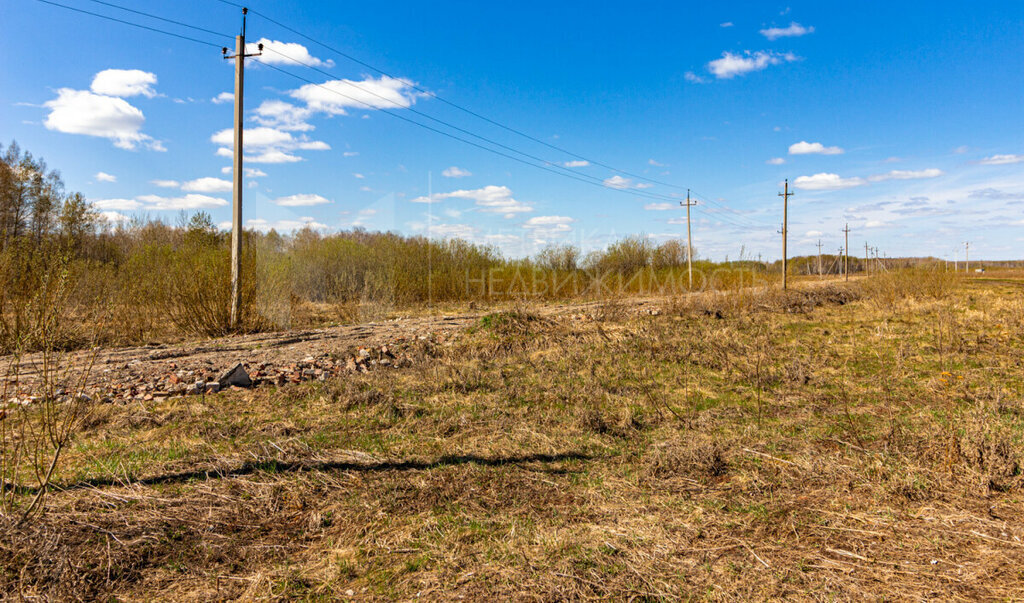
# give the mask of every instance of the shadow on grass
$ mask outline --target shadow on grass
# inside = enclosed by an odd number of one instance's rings
[[[488,457],[476,455],[458,455],[444,456],[432,461],[388,461],[369,463],[351,461],[289,462],[274,460],[247,462],[233,468],[197,470],[166,474],[131,480],[112,478],[101,478],[81,481],[66,485],[52,485],[54,491],[115,486],[173,484],[204,480],[229,478],[249,475],[262,472],[269,473],[349,471],[374,472],[395,471],[416,471],[471,464],[490,467],[582,460],[592,460],[596,456],[580,452],[566,452],[555,454],[530,454],[499,457]],[[21,494],[34,494],[36,489],[22,486],[17,488]]]

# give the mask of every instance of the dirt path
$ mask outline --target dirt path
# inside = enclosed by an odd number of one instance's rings
[[[92,363],[84,390],[90,395],[112,403],[183,395],[214,393],[229,386],[220,379],[227,370],[241,363],[255,386],[322,380],[344,373],[407,365],[413,361],[404,352],[410,345],[425,341],[441,344],[478,321],[488,313],[505,309],[509,305],[497,305],[488,309],[442,315],[405,317],[384,321],[305,330],[228,336],[176,344],[163,344],[73,352],[60,360],[60,365],[72,370],[59,381],[68,382]],[[44,358],[40,353],[23,356],[16,368],[11,357],[0,358],[0,392],[7,401],[30,401],[44,369]],[[533,304],[529,310],[547,316],[571,316],[585,320],[606,309],[608,301]],[[657,313],[672,300],[668,297],[637,297],[611,302],[617,311],[628,313]],[[840,278],[800,282],[799,289],[811,289],[839,283]],[[695,296],[714,296],[715,292],[689,294]]]
[[[176,344],[163,344],[74,352],[61,359],[60,365],[72,368],[70,375],[79,374],[92,363],[85,391],[106,401],[148,400],[179,395],[214,393],[226,385],[218,380],[229,369],[241,363],[255,386],[292,383],[326,378],[344,373],[407,364],[412,361],[402,351],[421,340],[441,344],[480,320],[489,310],[434,316],[421,316],[316,329],[230,336]],[[12,366],[13,357],[0,358],[0,374],[6,375],[8,400],[28,401],[38,385],[45,362],[43,355],[38,353],[24,356],[17,367]],[[546,315],[590,315],[602,302],[534,305],[531,310]],[[633,299],[621,303],[626,310],[633,312],[654,311],[660,300]]]

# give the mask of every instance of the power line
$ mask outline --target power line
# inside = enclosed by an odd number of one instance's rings
[[[535,137],[515,128],[502,123],[444,98],[433,92],[420,87],[410,82],[410,87],[443,103],[479,119],[532,141],[570,156],[633,178],[685,191],[686,187],[664,182],[624,170],[595,160]],[[263,13],[251,8],[250,12],[290,32],[339,55],[355,63],[392,79],[401,79],[377,67],[344,52],[278,21]],[[226,0],[217,0],[225,4],[241,7],[237,4]]]
[[[209,46],[216,48],[222,48],[223,44],[218,44],[167,31],[105,15],[66,5],[50,0],[36,0],[42,3],[66,9],[72,11],[96,17],[150,31]]]
[[[576,180],[644,198],[676,201],[673,197],[649,192],[609,187],[599,178],[583,174],[577,174],[555,163],[508,146],[455,125],[433,117],[423,112],[407,107],[403,107],[394,101],[351,82],[345,82],[356,88],[453,129],[496,146],[540,162],[545,165],[533,164],[428,126],[382,109],[386,113],[435,132],[474,146],[549,172]],[[140,11],[101,0],[88,0],[104,5],[174,24],[225,37],[230,36],[189,24]],[[162,30],[55,3],[50,0],[39,1],[153,31],[183,38],[217,47],[217,45],[190,38]],[[259,61],[267,66],[327,90],[352,101],[374,108],[372,104],[343,94],[320,84],[275,67],[265,62]],[[333,74],[267,47],[267,50],[294,62],[333,78]],[[561,172],[546,166],[550,166],[566,171]]]
[[[613,189],[605,185],[602,179],[591,175],[577,173],[556,163],[485,137],[419,110],[402,104],[348,80],[336,80],[390,103],[395,106],[472,137],[481,140],[510,152],[515,153],[558,169],[578,178],[583,178]],[[312,64],[300,60],[273,49],[269,46],[265,46],[264,50],[285,58],[295,63],[332,78],[337,76]],[[677,201],[675,197],[644,191],[635,194],[648,198],[672,201]],[[361,102],[372,109],[373,105],[337,92],[342,96],[356,102]],[[635,189],[616,189],[620,190],[631,190],[635,192]]]
[[[663,199],[667,197],[629,189],[619,189],[606,186],[599,181],[588,180],[574,173],[564,173],[543,165],[539,165],[509,154],[483,145],[417,121],[386,109],[377,109],[383,113],[444,136],[464,143],[480,149],[547,172],[613,191],[654,199]],[[265,62],[260,62],[265,66],[355,102],[360,103],[370,108],[375,108],[369,103],[346,95],[310,79],[290,72]]]
[[[574,172],[556,163],[519,150],[439,119],[421,111],[405,107],[352,82],[345,81],[350,85],[457,131],[539,162],[544,165],[538,165],[437,129],[380,108],[387,114],[434,132],[506,158],[558,175],[589,184],[648,199],[678,201],[675,197],[633,189],[609,187],[600,178]],[[411,88],[488,122],[562,152],[597,165],[641,180],[676,188],[681,187],[635,174],[592,160],[509,127],[449,101],[410,82]],[[43,3],[138,28],[214,47],[223,47],[210,42],[66,5],[50,0],[37,0]],[[190,24],[163,17],[101,0],[88,0],[95,3],[210,34],[228,38],[232,36]],[[329,46],[254,10],[249,11],[302,37],[381,74],[394,79],[400,79]],[[320,84],[261,61],[266,66],[374,109],[372,104],[346,95]],[[330,77],[337,76],[294,58],[268,48],[272,52]],[[740,213],[701,195],[697,195],[710,203],[735,214],[738,219],[746,219]],[[739,228],[748,227],[719,214],[713,218]],[[242,5],[226,0],[218,1],[241,9]]]
[[[219,36],[233,39],[233,36],[186,23],[148,13],[102,0],[87,0],[99,4],[133,13],[165,22]]]

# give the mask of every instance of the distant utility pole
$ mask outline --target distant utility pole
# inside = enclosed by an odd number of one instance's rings
[[[232,56],[228,56],[226,47],[222,48],[224,59],[235,59],[234,124],[233,196],[231,252],[231,288],[230,330],[234,330],[238,328],[241,317],[241,255],[243,234],[242,229],[243,125],[244,67],[244,58],[261,55],[263,44],[259,45],[259,53],[245,54],[245,36],[247,8],[242,8],[243,19],[241,34],[236,37],[236,53]]]
[[[867,242],[865,242],[865,272],[869,271],[870,264],[869,260],[870,258],[869,253],[869,249],[870,249]]]
[[[822,278],[822,270],[821,253],[822,243],[820,239],[817,244],[818,250],[818,254],[817,258],[818,262],[818,268],[819,278]]]
[[[965,242],[965,273],[969,273],[969,242]]]
[[[848,235],[850,231],[847,223],[843,231],[845,235],[845,248],[844,246],[846,252],[844,260],[844,266],[845,280],[848,281],[849,279],[849,248]]]
[[[687,198],[685,202],[680,201],[680,205],[685,205],[687,212],[687,239],[688,243],[687,248],[687,259],[689,284],[689,288],[691,291],[693,287],[692,276],[692,243],[691,232],[690,207],[697,204],[696,200],[691,201],[690,196],[690,190],[687,188]]]
[[[788,283],[787,246],[788,216],[788,198],[794,194],[788,191],[788,180],[786,178],[784,192],[777,195],[784,198],[784,212],[782,230],[782,244],[783,266],[783,289],[787,289]]]

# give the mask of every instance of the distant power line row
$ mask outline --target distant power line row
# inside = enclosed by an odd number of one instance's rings
[[[371,109],[375,109],[416,126],[496,155],[566,178],[637,197],[678,204],[681,198],[677,195],[666,195],[644,190],[610,187],[600,178],[572,170],[555,161],[551,161],[438,118],[418,109],[403,105],[356,83],[342,78],[319,67],[265,46],[264,49],[294,63],[345,83],[362,92],[379,98],[415,115],[474,139],[478,142],[347,95],[335,89],[263,61],[265,66]],[[684,187],[620,169],[540,139],[446,99],[405,79],[393,75],[253,9],[248,12],[344,58],[386,77],[401,79],[413,89],[471,116],[536,143],[574,158],[650,184],[680,189]],[[46,4],[189,41],[217,48],[223,45],[63,4],[52,0],[38,0]],[[709,219],[717,220],[738,228],[764,228],[765,224],[752,219],[718,201],[696,194],[698,198],[717,208],[717,213],[704,212]],[[234,36],[102,0],[87,0],[94,3],[203,33],[231,40]],[[244,6],[229,0],[216,0],[239,9]]]

